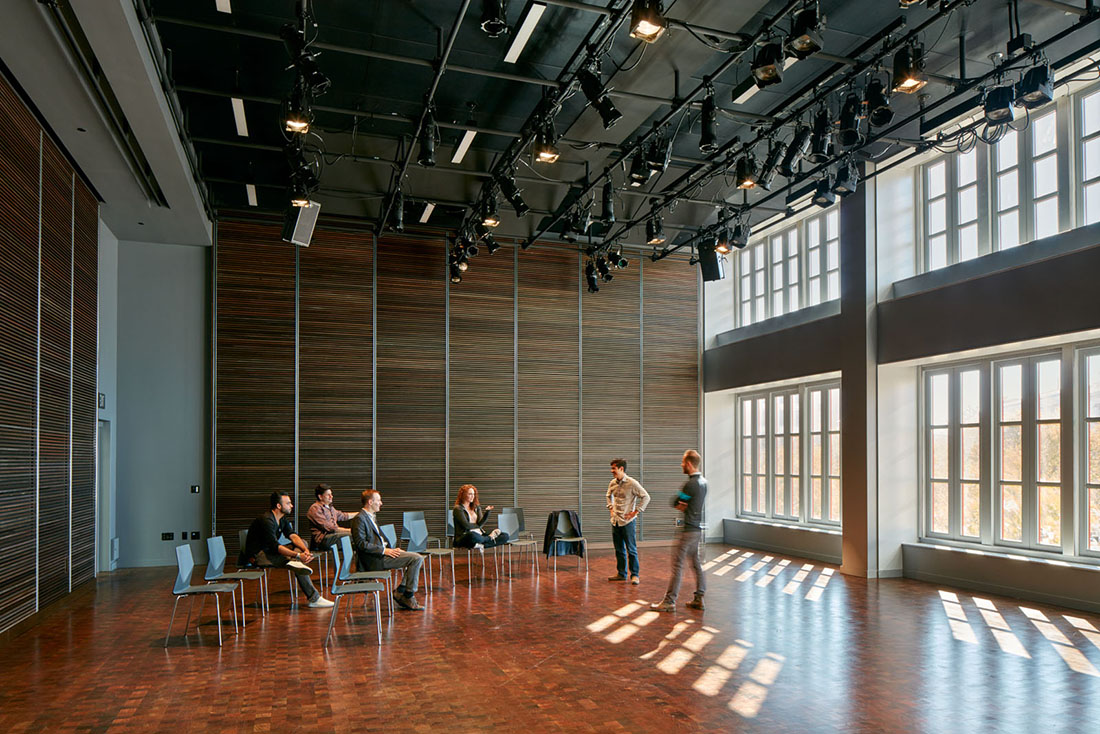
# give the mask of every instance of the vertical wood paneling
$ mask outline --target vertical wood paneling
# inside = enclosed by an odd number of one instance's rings
[[[682,453],[688,449],[703,450],[699,443],[698,416],[698,270],[683,263],[668,261],[644,266],[643,345],[643,391],[644,471],[641,481],[654,498],[646,517],[645,536],[647,540],[672,538],[675,532],[675,520],[679,514],[670,505],[670,498],[686,479],[680,468]]]
[[[483,254],[472,262],[468,277],[460,284],[450,286],[450,476],[448,504],[453,505],[459,487],[466,482],[477,485],[481,504],[500,507],[513,505],[514,470],[514,252],[508,247],[491,256]]]
[[[0,76],[0,393],[5,397],[0,403],[0,508],[0,537],[4,538],[5,553],[0,554],[0,630],[6,629],[35,611],[35,450],[38,278],[39,126],[5,80]]]
[[[518,505],[524,507],[527,527],[538,535],[545,526],[547,514],[556,509],[579,509],[579,366],[578,351],[580,335],[578,303],[579,257],[576,253],[538,248],[520,254],[518,266],[519,415],[518,478]]]
[[[321,481],[333,485],[337,508],[355,513],[359,507],[359,493],[371,485],[372,470],[373,330],[372,320],[373,238],[369,233],[346,233],[316,229],[309,247],[299,251],[299,429],[300,531],[309,529],[305,514],[314,499],[313,489]]]
[[[98,203],[85,185],[77,179],[75,186],[74,230],[73,307],[72,489],[72,583],[74,587],[95,577],[95,441],[97,422],[97,334],[98,304],[97,287],[98,265]]]
[[[445,319],[446,249],[443,240],[394,235],[379,238],[377,248],[377,336],[376,451],[377,488],[383,493],[385,506],[379,520],[401,527],[401,511],[425,510],[431,534],[442,538],[445,527],[440,509],[445,506]]]
[[[597,294],[585,293],[582,307],[583,399],[583,520],[586,536],[594,542],[611,542],[611,533],[606,506],[606,491],[611,478],[609,461],[617,456],[626,459],[628,473],[640,479],[640,366],[639,271],[635,260],[626,270],[615,271],[612,282],[603,284]]]
[[[221,222],[218,226],[216,277],[217,339],[216,441],[215,452],[216,480],[215,510],[216,532],[224,537],[230,555],[238,551],[237,532],[267,508],[267,496],[275,490],[293,493],[294,469],[295,352],[295,247],[281,241],[278,226]]]
[[[44,138],[42,154],[41,281],[41,330],[39,376],[39,548],[39,606],[43,607],[59,599],[69,591],[70,553],[69,548],[70,516],[70,447],[72,264],[73,179],[71,169],[55,145]]]

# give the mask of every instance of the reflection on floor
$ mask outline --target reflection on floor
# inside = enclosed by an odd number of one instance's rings
[[[905,580],[870,581],[841,575],[833,565],[725,546],[706,547],[707,611],[653,612],[667,585],[668,549],[643,549],[641,587],[603,581],[615,562],[609,552],[593,553],[588,576],[567,564],[536,579],[523,570],[509,579],[478,578],[422,596],[427,611],[383,617],[383,644],[376,645],[373,610],[358,603],[342,608],[328,652],[320,648],[330,613],[291,605],[284,574],[273,574],[272,608],[266,619],[250,604],[248,626],[236,636],[227,622],[225,646],[220,649],[209,609],[185,639],[179,621],[167,651],[161,645],[171,606],[172,569],[138,569],[113,575],[48,614],[43,623],[0,645],[0,724],[5,730],[178,731],[330,730],[358,717],[364,726],[412,731],[518,729],[525,734],[544,731],[597,732],[761,731],[770,732],[1100,732],[1100,618],[1090,614]],[[695,578],[688,572],[679,597],[690,600]]]

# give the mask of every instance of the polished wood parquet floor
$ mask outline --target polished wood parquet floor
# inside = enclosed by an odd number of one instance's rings
[[[250,606],[248,627],[235,637],[228,622],[224,647],[219,648],[209,603],[199,632],[183,638],[179,619],[168,649],[162,647],[172,602],[173,569],[127,570],[101,579],[94,590],[49,613],[44,622],[0,645],[0,729],[6,732],[213,732],[386,730],[408,732],[454,731],[687,732],[695,731],[1100,733],[1100,617],[1070,610],[906,580],[869,581],[840,575],[833,566],[760,552],[710,545],[706,551],[709,590],[706,611],[657,614],[646,603],[660,599],[667,581],[668,550],[643,548],[641,587],[605,581],[615,564],[610,552],[593,552],[587,577],[569,559],[537,580],[517,568],[512,579],[467,579],[460,560],[458,587],[436,587],[423,613],[401,612],[383,619],[383,644],[376,645],[373,612],[358,604],[350,616],[341,616],[328,651],[321,647],[330,612],[291,606],[284,573],[273,574],[270,614],[264,619]],[[689,599],[693,578],[688,573],[680,600]]]

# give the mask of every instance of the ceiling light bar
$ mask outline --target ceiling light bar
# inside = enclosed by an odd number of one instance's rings
[[[525,18],[521,23],[503,60],[508,63],[516,63],[546,9],[546,4],[535,2],[531,6]]]
[[[248,205],[253,207],[258,206],[256,186],[250,183],[245,185],[247,201]]]
[[[231,0],[215,0],[216,11],[229,14],[232,14]]]
[[[419,223],[423,224],[427,223],[433,212],[436,205],[431,202],[426,203],[423,211],[419,219]]]
[[[246,116],[244,108],[243,99],[233,97],[231,99],[232,109],[237,132],[239,136],[248,137],[249,135]]]
[[[456,149],[451,160],[452,163],[457,164],[461,163],[465,155],[469,149],[476,135],[476,131],[472,130],[466,130]]]

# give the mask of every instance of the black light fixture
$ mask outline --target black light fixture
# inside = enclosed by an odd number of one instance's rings
[[[831,176],[827,176],[818,183],[813,196],[812,200],[814,204],[822,208],[827,208],[836,202],[836,195],[832,189],[833,182]]]
[[[482,0],[482,13],[480,27],[488,36],[493,38],[501,36],[508,31],[506,12],[507,6],[507,0]]]
[[[398,232],[404,232],[404,196],[402,191],[399,187],[395,192],[394,203],[394,229]]]
[[[738,220],[730,231],[729,240],[730,245],[738,249],[744,249],[749,244],[751,233],[751,227],[746,221]]]
[[[299,180],[292,180],[291,185],[290,202],[293,207],[300,208],[304,208],[310,206],[310,201],[309,197],[310,193],[305,183]]]
[[[809,152],[806,157],[811,163],[818,164],[827,162],[832,157],[832,123],[827,109],[822,108],[815,114]]]
[[[667,24],[662,12],[662,5],[661,0],[634,0],[631,14],[630,37],[649,43],[656,41],[665,31]]]
[[[663,245],[666,240],[663,229],[663,222],[660,215],[654,215],[646,221],[646,242],[650,245]]]
[[[325,93],[332,83],[320,70],[316,61],[316,55],[309,49],[309,45],[306,39],[305,29],[288,24],[281,27],[280,34],[289,57],[301,80],[310,90],[313,94],[320,95]]]
[[[500,245],[495,240],[495,239],[491,233],[485,233],[482,238],[482,242],[486,245],[487,254],[491,256],[500,249]]]
[[[701,121],[701,131],[699,145],[700,152],[710,155],[718,148],[717,135],[717,109],[713,87],[708,85],[702,102]]]
[[[819,15],[819,11],[816,1],[799,12],[794,19],[791,32],[787,39],[785,46],[787,51],[793,56],[799,59],[805,59],[823,49],[823,43],[821,29],[822,24]]]
[[[561,155],[555,146],[556,136],[553,119],[546,115],[541,121],[537,130],[533,150],[534,161],[541,163],[555,163]]]
[[[502,175],[496,179],[496,183],[504,197],[514,209],[517,217],[523,217],[531,210],[523,199],[519,190],[516,185],[513,174]]]
[[[781,141],[771,140],[769,143],[768,153],[758,175],[756,185],[765,190],[770,191],[772,182],[777,171],[779,164],[787,149],[786,144]]]
[[[434,117],[433,111],[430,106],[426,111],[423,125],[420,129],[418,163],[423,167],[433,167],[436,165],[435,156],[435,148],[438,137],[438,129]]]
[[[840,114],[838,140],[842,148],[849,149],[856,147],[862,143],[864,138],[861,130],[862,116],[862,101],[859,95],[850,92],[845,99],[842,105]]]
[[[609,176],[602,190],[602,221],[608,225],[615,223],[614,197],[615,191],[613,183]]]
[[[756,162],[751,152],[747,152],[737,160],[735,170],[735,183],[738,189],[746,190],[754,188],[757,183],[757,169]]]
[[[1028,70],[1016,85],[1016,104],[1029,109],[1035,109],[1049,103],[1053,98],[1053,92],[1054,76],[1050,66],[1045,63]]]
[[[640,187],[647,183],[652,174],[652,172],[647,163],[644,148],[639,148],[632,159],[629,174],[630,186],[636,188]]]
[[[797,166],[808,151],[812,133],[811,128],[805,125],[800,125],[797,129],[782,158],[778,168],[779,173],[790,179],[795,173]]]
[[[923,47],[915,42],[905,46],[896,52],[893,61],[893,70],[891,86],[893,92],[912,94],[918,91],[926,85],[927,78],[924,72]]]
[[[604,129],[609,129],[622,117],[622,113],[618,111],[608,95],[604,92],[602,83],[596,70],[585,68],[577,72],[577,77],[583,93],[590,104],[600,115]]]
[[[597,277],[595,264],[590,259],[585,266],[585,277],[587,284],[587,289],[589,293],[595,293],[599,291],[599,287]]]
[[[483,203],[481,213],[481,222],[482,226],[492,229],[500,225],[500,219],[495,194],[490,192]]]
[[[288,133],[305,135],[309,132],[313,117],[308,92],[303,84],[297,81],[286,103],[285,125],[284,129]]]
[[[463,269],[459,265],[456,257],[452,254],[449,259],[450,282],[455,283],[460,283],[462,280],[462,275]]]
[[[621,246],[617,250],[613,252],[609,250],[606,257],[610,266],[617,269],[625,269],[629,263],[627,259],[623,256]]]
[[[770,41],[757,48],[751,67],[751,72],[758,88],[763,88],[781,82],[784,62],[784,52],[781,44],[775,41]]]
[[[1011,86],[1001,86],[986,90],[983,106],[985,119],[989,125],[999,125],[1011,123],[1015,116],[1013,104],[1015,97],[1015,89]]]
[[[876,127],[883,127],[889,125],[895,116],[889,105],[889,91],[881,79],[872,79],[866,88],[864,98],[867,113],[870,124]]]
[[[858,188],[860,180],[860,174],[859,169],[855,162],[849,159],[839,165],[837,171],[831,190],[842,197],[855,193]]]
[[[596,265],[596,269],[601,279],[605,282],[609,282],[613,279],[613,275],[610,271],[610,266],[603,256],[597,258],[595,265]]]
[[[670,138],[667,138],[663,135],[656,135],[646,148],[645,161],[649,169],[653,173],[662,173],[666,170],[671,158],[672,142]]]

